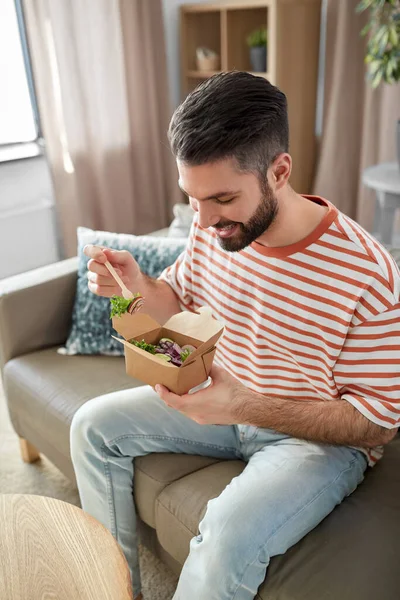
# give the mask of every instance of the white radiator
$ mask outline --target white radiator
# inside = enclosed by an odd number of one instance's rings
[[[21,205],[11,208],[0,209],[0,279],[58,261],[59,257],[53,202],[49,199],[37,200],[29,205]]]

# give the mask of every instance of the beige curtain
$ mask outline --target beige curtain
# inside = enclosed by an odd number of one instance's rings
[[[397,121],[400,117],[400,85],[383,85],[374,91],[365,80],[365,67],[364,62],[366,39],[360,37],[360,32],[367,19],[367,13],[356,14],[355,9],[359,0],[328,0],[325,77],[324,114],[323,130],[314,187],[314,193],[328,198],[343,212],[358,222],[369,231],[373,230],[375,207],[375,194],[364,187],[361,180],[363,169],[374,164],[396,160],[395,135]]]
[[[112,231],[141,234],[166,226],[170,221],[172,204],[181,200],[174,160],[169,150],[166,134],[170,113],[161,0],[24,0],[24,10],[47,154],[52,171],[58,217],[65,257],[76,254],[76,227],[80,225]]]

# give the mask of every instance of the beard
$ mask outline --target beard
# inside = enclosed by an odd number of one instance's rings
[[[218,235],[218,241],[223,250],[230,252],[237,252],[242,250],[248,246],[262,235],[271,225],[274,221],[278,213],[278,202],[269,185],[267,184],[262,191],[261,201],[254,213],[246,223],[238,223],[231,221],[224,221],[213,227],[217,230],[234,224],[239,226],[239,230],[232,237],[226,238],[220,238]]]

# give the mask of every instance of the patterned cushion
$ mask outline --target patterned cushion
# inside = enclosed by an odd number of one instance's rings
[[[96,296],[88,290],[87,269],[87,263],[89,259],[83,254],[83,249],[86,244],[92,244],[105,246],[118,250],[128,250],[138,262],[142,272],[152,277],[158,277],[165,267],[173,263],[186,246],[187,238],[173,238],[130,235],[91,230],[87,228],[79,227],[77,231],[79,264],[76,295],[72,318],[71,330],[65,348],[60,351],[65,354],[90,354],[123,355],[123,346],[110,336],[117,334],[112,327],[112,323],[109,317],[110,307],[109,299]]]
[[[189,234],[195,212],[192,208],[190,204],[178,203],[173,206],[174,219],[169,227],[168,234],[169,237],[187,237]]]

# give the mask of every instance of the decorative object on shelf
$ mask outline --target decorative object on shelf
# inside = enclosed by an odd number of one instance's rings
[[[367,67],[367,78],[373,88],[377,88],[382,82],[389,84],[395,84],[400,82],[400,0],[362,0],[357,7],[357,12],[362,12],[368,8],[370,12],[368,23],[362,30],[361,35],[369,35],[365,60]],[[400,118],[396,126],[397,146],[397,159],[400,170]]]
[[[253,31],[247,38],[247,43],[250,48],[250,60],[253,72],[267,72],[267,32],[266,28],[261,28]]]
[[[197,69],[200,71],[215,71],[219,70],[220,66],[220,58],[218,54],[214,51],[208,48],[204,47],[200,47],[196,49],[196,57]]]

